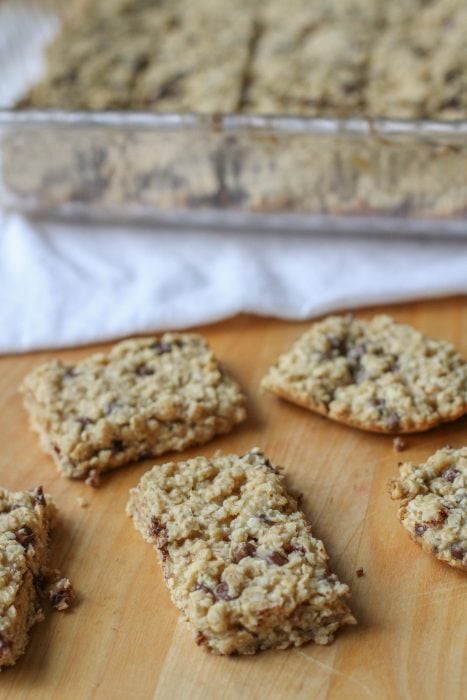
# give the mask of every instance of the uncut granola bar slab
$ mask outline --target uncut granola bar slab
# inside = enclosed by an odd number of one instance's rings
[[[154,468],[143,476],[138,486],[131,491],[127,510],[145,539],[156,548],[173,599],[190,623],[197,643],[219,654],[251,654],[264,649],[297,646],[311,640],[319,644],[330,643],[339,626],[356,623],[345,601],[350,591],[328,568],[328,557],[322,542],[314,537],[303,513],[297,510],[297,502],[286,490],[283,478],[259,450],[255,449],[243,456],[227,455],[208,459],[201,457],[178,463],[172,462]]]
[[[40,592],[44,587],[48,572],[45,568],[47,561],[49,532],[53,524],[56,512],[56,508],[50,496],[43,493],[42,488],[38,487],[35,491],[13,492],[0,487],[0,666],[13,665],[26,648],[30,628],[44,617],[42,609]]]
[[[263,380],[262,386],[280,396],[335,420],[361,429],[378,432],[399,433],[424,431],[445,421],[454,420],[467,412],[467,364],[450,343],[429,338],[410,326],[398,323],[386,315],[378,315],[368,321],[356,319],[351,315],[329,317],[313,325],[310,330],[301,336],[288,353],[280,357]]]
[[[399,478],[393,479],[388,486],[391,498],[401,501],[398,515],[402,524],[409,533],[410,537],[425,550],[437,558],[453,567],[467,571],[467,447],[456,449],[448,447],[439,450],[420,466],[408,462],[401,465]]]
[[[40,366],[27,376],[22,387],[33,427],[38,431],[44,448],[54,459],[63,475],[74,478],[84,478],[90,473],[106,471],[140,459],[174,450],[179,451],[190,445],[205,443],[218,434],[227,432],[246,417],[244,397],[237,383],[225,374],[205,340],[198,334],[165,333],[161,338],[144,338],[128,340],[117,344],[107,353],[97,353],[75,364],[53,361]]]

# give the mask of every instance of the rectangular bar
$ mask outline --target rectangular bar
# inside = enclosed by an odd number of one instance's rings
[[[260,451],[256,448],[242,456],[228,455],[211,458],[199,457],[181,463],[171,462],[154,468],[143,476],[138,486],[131,491],[127,511],[144,537],[157,551],[173,599],[190,623],[197,643],[219,654],[251,654],[264,649],[297,646],[311,640],[319,644],[331,643],[334,633],[342,624],[354,624],[355,620],[345,602],[350,590],[328,568],[328,557],[322,542],[314,537],[304,515],[298,510],[296,499],[287,492],[283,478]]]
[[[49,531],[53,524],[56,508],[49,495],[44,496],[40,486],[36,491],[12,492],[0,487],[0,667],[13,665],[26,648],[30,628],[44,617],[39,593],[44,576],[44,569],[47,558]]]
[[[97,353],[75,364],[53,361],[37,367],[25,378],[22,389],[32,425],[39,433],[43,448],[53,457],[63,475],[73,478],[85,478],[89,473],[102,472],[122,466],[130,462],[171,451],[180,451],[191,445],[205,443],[218,434],[227,432],[246,417],[245,399],[237,383],[225,374],[205,340],[198,334],[165,333],[160,339],[153,337],[127,340],[117,344],[107,353]]]

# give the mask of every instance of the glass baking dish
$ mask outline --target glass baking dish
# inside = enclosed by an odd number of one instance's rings
[[[382,120],[294,118],[274,116],[218,115],[209,116],[147,113],[48,112],[0,110],[0,205],[4,208],[36,215],[81,218],[92,220],[138,220],[164,224],[241,228],[269,228],[284,229],[466,235],[467,231],[467,122],[411,122]]]
[[[104,220],[131,220],[165,224],[244,229],[315,230],[403,234],[467,235],[467,121],[453,122],[302,118],[279,116],[211,115],[143,113],[22,111],[11,108],[21,90],[37,80],[43,67],[43,49],[60,25],[69,5],[62,0],[9,0],[0,7],[0,58],[2,65],[0,89],[0,149],[0,208],[36,215]]]

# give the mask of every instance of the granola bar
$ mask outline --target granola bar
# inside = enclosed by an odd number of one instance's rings
[[[328,569],[328,557],[322,542],[314,537],[304,515],[297,508],[297,500],[287,492],[283,478],[257,448],[244,455],[215,456],[212,460],[201,457],[178,463],[172,462],[156,467],[143,476],[138,486],[131,491],[127,511],[145,539],[156,548],[173,599],[190,623],[197,643],[218,654],[252,654],[263,649],[297,646],[311,640],[319,644],[328,644],[339,627],[345,624],[354,624],[355,620],[345,602],[350,590]]]
[[[156,109],[160,111],[238,111],[245,67],[248,60],[252,17],[250,5],[247,1],[236,5],[235,11],[229,13],[224,4],[204,0],[194,3],[178,0],[149,3],[145,0],[133,0],[129,2],[98,3],[86,2],[76,10],[48,51],[48,74],[22,102],[23,106],[41,105],[49,108],[98,109]]]
[[[54,459],[61,472],[66,476],[74,478],[96,477],[99,473],[122,466],[130,462],[171,451],[180,451],[191,445],[205,443],[218,434],[227,432],[246,417],[244,396],[236,382],[225,374],[205,340],[198,334],[165,333],[161,338],[152,337],[128,340],[118,343],[107,353],[95,354],[76,364],[54,361],[41,365],[25,378],[22,389],[33,427],[38,431],[43,447]]]
[[[24,653],[27,644],[29,630],[37,622],[43,620],[42,598],[50,574],[46,567],[47,563],[49,532],[54,523],[56,508],[50,496],[43,493],[42,487],[32,491],[14,492],[0,488],[0,667],[14,664],[19,656]],[[72,591],[71,585],[67,579],[61,579],[66,582],[68,589]]]
[[[369,431],[392,433],[406,433],[426,430],[446,421],[451,421],[467,413],[467,364],[450,343],[429,338],[410,326],[398,323],[386,315],[378,315],[369,321],[355,319],[352,315],[342,316],[331,316],[313,325],[269,371],[261,385],[282,397],[340,422]]]
[[[402,501],[398,513],[402,524],[409,533],[410,537],[425,550],[450,566],[467,571],[467,447],[457,449],[446,447],[439,450],[424,463],[417,466],[409,462],[401,464],[399,478],[393,479],[388,486],[391,498]]]

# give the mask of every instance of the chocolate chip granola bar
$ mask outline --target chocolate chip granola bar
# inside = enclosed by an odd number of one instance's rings
[[[409,462],[401,464],[399,478],[393,479],[388,486],[391,498],[401,501],[399,512],[399,519],[413,540],[419,544],[423,549],[451,566],[467,571],[467,447],[457,449],[446,447],[439,450],[420,466]]]
[[[39,487],[33,491],[15,492],[0,488],[0,666],[13,665],[26,648],[30,628],[44,617],[42,607],[43,598],[46,594],[47,582],[54,573],[46,568],[47,561],[49,532],[54,523],[56,508],[50,496],[44,494],[42,488]],[[61,578],[61,586],[67,588],[69,603],[75,595],[68,579]]]
[[[155,468],[145,474],[136,488],[131,491],[127,510],[145,539],[156,548],[173,599],[190,623],[197,643],[218,654],[252,654],[262,649],[296,646],[312,640],[319,644],[330,644],[337,629],[344,624],[354,624],[355,620],[345,602],[350,590],[328,569],[328,557],[322,542],[313,537],[310,526],[301,512],[297,510],[297,501],[286,490],[283,478],[259,450],[255,449],[244,455],[215,456],[212,460],[200,457],[179,463],[171,462]]]
[[[107,353],[98,353],[76,364],[54,361],[41,365],[25,378],[22,389],[33,427],[38,431],[43,447],[54,459],[64,476],[75,478],[95,477],[98,473],[113,469],[134,461],[174,450],[179,451],[191,445],[205,443],[218,434],[227,432],[246,417],[244,397],[235,381],[225,374],[205,340],[198,334],[165,333],[161,338],[145,338],[128,340],[117,344]]]
[[[398,323],[386,315],[377,315],[369,321],[356,319],[351,315],[329,317],[313,325],[269,371],[262,383],[263,387],[286,399],[340,422],[369,431],[392,433],[407,433],[427,430],[445,421],[454,420],[467,412],[467,364],[450,343],[429,338],[410,326]]]

